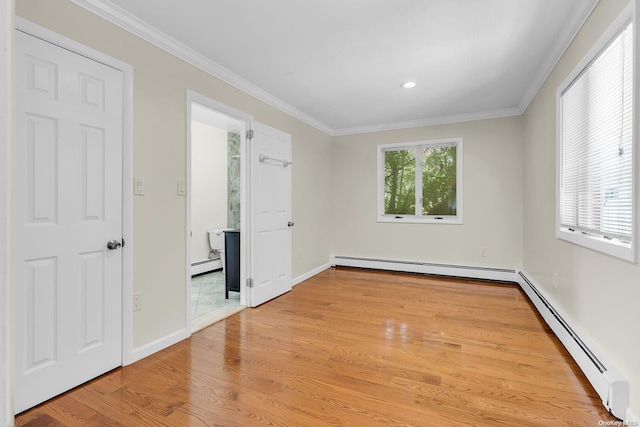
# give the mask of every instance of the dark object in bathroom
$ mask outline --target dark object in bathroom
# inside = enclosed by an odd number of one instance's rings
[[[229,291],[233,291],[240,292],[240,231],[224,231],[225,235],[225,270],[226,268],[225,277],[225,299],[229,299]]]

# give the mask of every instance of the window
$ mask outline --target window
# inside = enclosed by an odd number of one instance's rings
[[[631,261],[635,261],[635,230],[634,169],[634,105],[633,27],[629,19],[619,18],[623,23],[617,22],[558,90],[557,96],[558,120],[558,164],[557,219],[556,234],[559,238]]]
[[[462,138],[396,144],[378,145],[378,222],[387,222],[454,223],[462,224]]]

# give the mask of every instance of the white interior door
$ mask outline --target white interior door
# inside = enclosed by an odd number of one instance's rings
[[[291,135],[259,123],[253,123],[254,136],[250,143],[251,169],[251,237],[250,252],[253,286],[249,288],[249,305],[254,307],[291,290],[291,228],[292,224],[291,189],[292,168],[291,161]]]
[[[122,329],[122,250],[118,246],[122,233],[122,72],[16,30],[16,117],[15,220],[16,327],[15,412],[20,412],[114,368],[121,365]],[[109,240],[115,240],[111,251],[106,247]]]

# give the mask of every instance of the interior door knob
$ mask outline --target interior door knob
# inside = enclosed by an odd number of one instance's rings
[[[288,227],[292,227],[294,226],[294,222],[290,221],[288,223]]]
[[[107,244],[107,248],[110,250],[115,250],[121,247],[122,245],[119,241],[115,240],[109,240]]]

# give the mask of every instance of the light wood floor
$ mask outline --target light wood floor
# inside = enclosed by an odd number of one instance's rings
[[[17,417],[17,425],[42,426],[110,425],[190,426],[377,426],[529,426],[598,425],[598,421],[614,420],[558,340],[553,336],[517,286],[345,269],[331,269],[295,287],[291,292],[256,309],[248,309],[199,332],[184,341],[132,365],[118,369]]]

